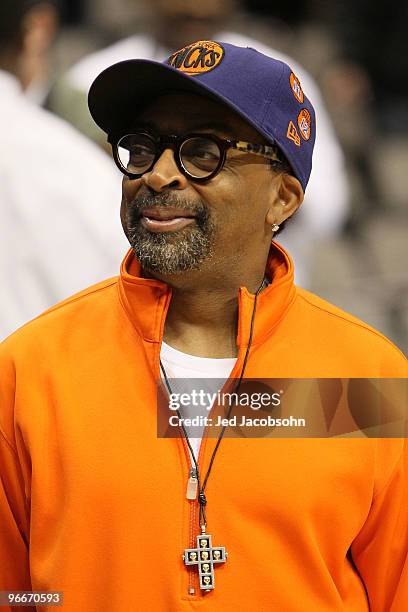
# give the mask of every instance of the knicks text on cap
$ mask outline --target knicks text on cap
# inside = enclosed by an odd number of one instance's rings
[[[214,69],[219,65],[223,58],[225,53],[223,47],[216,42],[210,41],[199,41],[185,47],[171,55],[167,62],[172,67],[192,76],[202,74]]]

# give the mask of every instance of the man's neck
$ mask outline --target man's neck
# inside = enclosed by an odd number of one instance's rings
[[[236,343],[238,322],[238,300],[239,288],[244,285],[250,293],[255,294],[262,284],[269,254],[270,244],[266,244],[263,251],[258,248],[256,252],[236,253],[234,257],[212,258],[204,261],[200,268],[169,275],[142,270],[142,275],[147,278],[156,278],[172,287],[172,295],[165,323],[163,340],[174,348],[191,355],[210,358],[229,358],[238,356],[238,348]]]
[[[238,301],[236,293],[231,291],[229,295],[225,292],[217,291],[208,292],[207,290],[180,291],[173,289],[172,299],[166,321],[164,333],[164,339],[166,343],[183,352],[197,356],[214,358],[235,357],[237,349],[236,344]]]
[[[237,357],[236,339],[237,335],[238,313],[238,291],[240,286],[245,285],[251,293],[255,293],[263,281],[263,274],[258,274],[246,283],[244,279],[240,282],[232,278],[226,279],[222,282],[214,282],[210,285],[201,284],[199,285],[179,287],[172,285],[172,298],[166,320],[164,335],[164,341],[173,347],[188,354],[204,357],[215,358]]]

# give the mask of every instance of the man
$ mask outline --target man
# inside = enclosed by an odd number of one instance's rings
[[[124,244],[112,204],[120,189],[118,177],[106,155],[66,123],[28,101],[22,94],[22,86],[26,76],[31,36],[37,36],[31,29],[32,12],[39,5],[39,0],[2,0],[0,7],[0,125],[2,147],[0,157],[0,278],[2,289],[0,304],[0,338],[2,339],[46,308],[100,278],[115,273]]]
[[[215,41],[200,41],[173,54],[167,63],[133,60],[116,64],[98,76],[89,94],[90,111],[112,144],[114,159],[124,174],[121,220],[132,248],[125,257],[119,277],[98,284],[53,308],[1,344],[0,431],[0,523],[0,590],[63,591],[65,611],[190,610],[338,610],[403,612],[408,597],[408,537],[406,456],[403,438],[258,439],[198,436],[184,428],[183,437],[157,438],[157,408],[166,388],[155,385],[161,374],[169,393],[172,389],[171,373],[188,379],[201,369],[210,378],[406,378],[406,360],[396,347],[372,328],[293,284],[293,262],[273,238],[300,205],[310,175],[315,128],[314,110],[298,79],[287,65],[251,50]],[[306,416],[313,418],[317,407],[311,403]]]
[[[86,104],[86,96],[93,81],[100,72],[114,63],[136,57],[163,61],[173,49],[180,48],[194,40],[209,38],[220,40],[239,46],[253,47],[265,54],[288,63],[292,68],[313,100],[319,119],[319,125],[314,156],[314,171],[309,184],[305,207],[287,227],[282,242],[292,255],[296,264],[296,282],[307,288],[310,284],[312,261],[312,246],[316,240],[329,239],[339,234],[349,213],[349,187],[345,169],[343,155],[318,85],[309,73],[292,59],[275,48],[263,44],[244,33],[235,31],[233,18],[241,3],[236,0],[209,0],[204,3],[193,3],[188,0],[179,0],[172,2],[165,0],[150,0],[144,3],[148,19],[142,30],[135,33],[83,58],[69,70],[56,89],[51,108],[101,144],[105,142],[104,135],[89,119]],[[330,208],[326,205],[328,189],[332,190]],[[247,30],[251,17],[247,15],[242,18]]]
[[[19,78],[22,89],[27,98],[37,105],[41,106],[45,104],[51,85],[54,59],[53,54],[53,46],[59,30],[59,0],[25,0],[25,2],[18,1],[12,4],[6,0],[0,10],[3,24],[10,28],[9,33],[14,31],[14,35],[23,29],[23,48],[20,52],[20,70]],[[11,11],[15,18],[15,22],[11,27],[9,15],[4,18],[4,13]],[[22,28],[18,21],[22,19],[20,10],[24,10]]]

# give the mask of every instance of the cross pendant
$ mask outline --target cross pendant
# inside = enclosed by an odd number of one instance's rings
[[[198,566],[200,589],[206,591],[214,590],[214,564],[226,562],[228,554],[225,550],[225,547],[212,547],[212,536],[204,532],[197,536],[197,548],[185,549],[183,556],[184,563],[188,566],[194,565]]]

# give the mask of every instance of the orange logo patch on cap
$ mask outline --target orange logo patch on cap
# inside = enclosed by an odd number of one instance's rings
[[[296,128],[293,122],[291,120],[288,125],[287,133],[287,137],[291,140],[298,146],[300,147],[301,142],[300,137]]]
[[[189,45],[171,55],[167,62],[170,66],[190,75],[199,75],[211,71],[219,65],[223,58],[225,53],[223,47],[216,42],[210,41],[199,41]]]
[[[298,116],[298,124],[300,131],[301,135],[305,140],[309,140],[311,132],[311,117],[310,112],[306,109],[302,109]]]
[[[292,91],[296,99],[302,104],[304,100],[304,96],[303,91],[301,87],[299,79],[297,78],[293,72],[290,75],[290,83]]]

